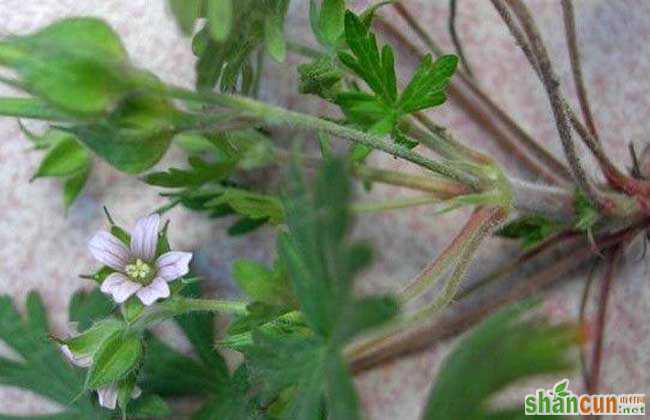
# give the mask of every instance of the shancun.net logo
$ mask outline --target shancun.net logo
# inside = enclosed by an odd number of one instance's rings
[[[634,416],[645,415],[645,394],[599,394],[595,395],[585,394],[577,395],[568,389],[569,380],[565,379],[556,383],[552,389],[539,389],[533,394],[525,395],[525,415],[599,415]]]

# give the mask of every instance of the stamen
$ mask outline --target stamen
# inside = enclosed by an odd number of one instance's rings
[[[151,273],[151,267],[145,262],[138,258],[134,263],[130,264],[125,267],[126,274],[132,279],[136,281],[144,281],[148,279]]]

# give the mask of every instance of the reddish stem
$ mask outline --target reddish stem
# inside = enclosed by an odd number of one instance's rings
[[[598,306],[598,312],[595,329],[595,334],[594,345],[589,376],[589,380],[586,385],[588,393],[595,394],[598,392],[599,380],[602,361],[603,344],[606,325],[606,315],[609,297],[614,276],[614,272],[620,258],[622,251],[622,247],[618,245],[608,254],[606,270],[601,285]]]

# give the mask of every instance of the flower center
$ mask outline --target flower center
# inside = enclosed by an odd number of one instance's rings
[[[145,262],[138,258],[135,262],[126,266],[125,269],[126,274],[133,280],[140,283],[145,283],[151,279],[152,271],[151,267]]]

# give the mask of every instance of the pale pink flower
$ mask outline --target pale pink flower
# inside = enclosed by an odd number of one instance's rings
[[[101,406],[112,410],[116,408],[118,396],[118,387],[113,384],[102,388],[97,389],[99,404]],[[131,396],[132,399],[137,399],[141,395],[142,391],[138,386],[135,386],[132,391]]]
[[[73,354],[68,345],[61,345],[60,348],[61,351],[68,360],[74,365],[82,368],[86,368],[92,366],[92,355],[77,356]]]
[[[158,299],[170,297],[170,290],[167,283],[175,280],[189,273],[189,264],[193,253],[171,251],[161,255],[156,259],[156,251],[160,218],[158,214],[153,214],[138,220],[131,234],[131,242],[128,248],[122,241],[107,231],[99,231],[89,242],[89,249],[95,259],[116,271],[108,276],[102,284],[100,290],[106,294],[110,294],[117,303],[123,303],[134,294],[141,300],[143,304],[149,306]]]

